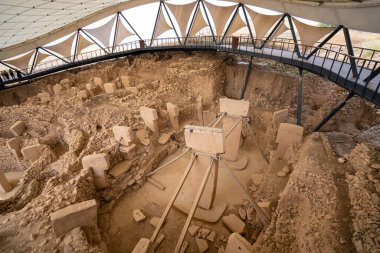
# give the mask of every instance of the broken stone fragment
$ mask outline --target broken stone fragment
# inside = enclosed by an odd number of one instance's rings
[[[15,136],[22,136],[23,133],[25,129],[25,123],[22,121],[18,121],[14,123],[9,129],[11,133]]]
[[[77,92],[76,96],[78,99],[83,101],[84,100],[88,99],[89,97],[89,95],[87,91],[86,90],[82,90]]]
[[[55,96],[56,94],[56,96],[61,94],[63,89],[62,85],[58,84],[57,84],[53,86],[53,91]]]
[[[137,95],[139,92],[138,88],[134,87],[125,87],[125,90],[135,95]]]
[[[342,164],[345,163],[346,159],[342,157],[340,157],[339,159],[338,157],[338,162]]]
[[[165,133],[161,134],[161,135],[158,140],[159,144],[163,145],[167,143],[170,139],[171,137],[171,133]]]
[[[213,243],[215,240],[216,235],[215,231],[211,231],[210,233],[206,238],[207,240]]]
[[[260,208],[269,208],[270,202],[268,201],[263,201],[265,202],[261,202],[257,203]]]
[[[247,213],[246,215],[246,210],[245,209],[240,207],[238,211],[239,213],[240,218],[244,221],[246,219]]]
[[[41,92],[43,93],[40,93],[37,95],[39,98],[41,102],[46,103],[44,102],[49,102],[51,101],[51,97],[49,93],[45,92]]]
[[[133,216],[136,222],[140,222],[146,219],[146,217],[139,209],[135,209],[133,212]]]
[[[136,136],[142,144],[146,146],[150,144],[150,141],[148,131],[145,129],[140,129],[136,131]]]
[[[12,190],[12,187],[5,175],[3,171],[0,171],[0,191],[4,192],[8,192]]]
[[[210,230],[208,229],[203,228],[199,230],[200,237],[204,239],[210,234]]]
[[[222,219],[223,222],[227,227],[230,231],[238,233],[243,233],[246,225],[245,224],[243,221],[234,214],[229,214],[231,215],[225,216]]]
[[[152,219],[151,217],[150,223],[152,226],[156,228],[158,225],[161,219],[162,218],[157,217],[153,217]],[[162,224],[165,224],[165,220],[164,223]]]
[[[207,241],[203,239],[197,238],[196,237],[196,242],[199,252],[202,253],[207,251],[209,247]]]
[[[279,177],[283,177],[282,178],[287,176],[290,171],[290,170],[288,165],[285,165],[282,169],[281,171],[277,172],[277,174],[275,174]]]
[[[189,232],[192,236],[195,236],[195,233],[196,235],[200,227],[196,225],[191,225],[193,226],[190,226],[188,230]]]
[[[225,251],[225,252],[232,253],[251,253],[253,252],[253,248],[251,244],[244,238],[239,234],[237,233],[232,233],[229,237]]]

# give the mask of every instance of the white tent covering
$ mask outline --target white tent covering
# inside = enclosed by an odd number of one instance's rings
[[[68,59],[70,59],[71,55],[71,51],[74,39],[75,39],[76,33],[73,33],[73,34],[57,44],[50,46],[45,46],[44,48],[52,51],[57,53],[62,56]]]
[[[278,21],[281,16],[282,15],[266,15],[259,13],[256,12],[249,8],[246,8],[247,11],[252,20],[255,30],[257,40],[258,39],[264,39],[265,36],[273,25]]]
[[[32,56],[34,55],[35,51],[33,50],[18,58],[9,60],[3,60],[3,62],[4,62],[13,66],[14,66],[20,70],[26,73]]]
[[[235,17],[231,26],[227,33],[228,36],[233,34],[239,30],[247,26],[243,20],[242,19],[239,13],[237,13],[236,17]]]
[[[153,37],[155,39],[165,32],[169,30],[173,29],[167,22],[164,16],[163,9],[165,7],[161,7],[160,10],[160,12],[157,19],[156,29],[155,29]]]
[[[37,65],[45,59],[50,56],[52,55],[41,53],[43,52],[38,51],[37,53],[36,62],[35,60],[35,65]]]
[[[78,36],[78,41],[76,54],[79,55],[81,54],[82,50],[94,44],[95,43],[91,42],[84,37],[80,32]]]
[[[270,39],[270,40],[274,40],[275,39],[281,35],[285,32],[289,30],[290,30],[285,24],[283,21],[281,24],[275,32]]]
[[[128,37],[131,36],[135,35],[135,33],[130,32],[125,26],[121,20],[120,18],[118,22],[118,27],[116,35],[116,45],[120,45],[123,40]]]
[[[292,18],[293,21],[296,26],[301,42],[302,45],[312,46],[316,43],[322,38],[333,31],[336,28],[330,27],[318,27],[309,25],[301,22],[296,19]],[[302,48],[303,53],[305,53],[307,47],[305,46],[301,46]],[[307,48],[310,49],[312,48]]]
[[[202,14],[200,7],[199,7],[197,12],[196,17],[194,21],[194,23],[189,34],[191,36],[189,37],[194,37],[196,33],[197,33],[201,30],[210,25],[206,22]]]
[[[195,5],[196,7],[197,1],[192,3],[181,5],[177,5],[166,3],[165,3],[172,13],[175,18],[176,18],[180,31],[182,37],[186,37],[186,29],[188,25],[190,18],[192,15]]]
[[[97,39],[104,45],[102,46],[108,47],[110,46],[111,38],[110,39],[111,35],[112,29],[114,25],[116,19],[116,15],[107,22],[101,26],[95,28],[89,29],[83,29],[83,30]]]
[[[223,7],[225,6],[217,6],[209,3],[205,1],[206,2],[204,2],[210,13],[214,22],[215,28],[215,35],[222,35],[225,27],[226,27],[227,22],[231,16],[234,10],[236,9],[237,5],[229,6]]]

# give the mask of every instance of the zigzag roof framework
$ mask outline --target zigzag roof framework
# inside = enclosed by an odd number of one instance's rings
[[[75,21],[68,25],[27,41],[22,41],[23,37],[5,40],[0,34],[1,44],[21,42],[0,50],[0,63],[16,71],[13,81],[56,67],[82,61],[87,59],[135,49],[141,47],[158,46],[158,40],[169,31],[174,31],[176,38],[171,42],[184,47],[192,42],[192,37],[200,35],[200,31],[208,27],[215,46],[219,46],[233,34],[245,27],[249,32],[249,40],[246,44],[254,50],[259,49],[264,50],[270,44],[272,48],[271,56],[273,59],[273,48],[276,42],[281,42],[284,51],[285,44],[294,46],[292,58],[295,52],[298,59],[318,62],[316,55],[325,54],[324,58],[332,59],[330,72],[339,67],[334,65],[336,60],[341,56],[341,70],[344,62],[350,67],[346,79],[351,75],[355,78],[354,85],[362,82],[366,89],[370,87],[372,102],[376,100],[375,96],[379,91],[379,84],[376,85],[380,64],[372,58],[379,52],[372,50],[367,59],[361,57],[364,49],[352,47],[349,35],[348,28],[360,29],[372,32],[380,32],[378,16],[373,13],[380,10],[380,1],[364,1],[360,3],[347,1],[343,2],[326,2],[317,4],[312,1],[305,1],[301,3],[268,0],[264,1],[239,1],[223,2],[223,6],[202,0],[182,4],[161,2],[147,0],[131,1],[116,4],[112,1],[108,1],[109,7],[103,3],[104,8],[99,12]],[[132,36],[137,40],[143,40],[123,11],[141,4],[157,3],[158,8],[153,31],[149,43],[122,44],[124,40]],[[347,44],[339,47],[339,52],[330,51],[321,49],[338,31],[343,31]],[[318,27],[307,24],[297,18],[293,17],[290,13],[303,17],[309,16],[318,21],[333,25],[328,27]],[[267,15],[256,10],[254,6],[264,7],[281,12],[275,15]],[[91,23],[103,17],[105,21],[100,26],[88,28]],[[67,22],[88,13],[86,7],[84,12],[78,11],[74,18],[70,14]],[[100,7],[94,3],[98,1],[85,1],[84,6],[95,4],[90,10],[94,11]],[[281,40],[277,39],[288,30],[291,39]],[[352,22],[348,14],[354,12],[358,22]],[[93,52],[81,53],[91,46],[99,49]],[[21,15],[34,15],[32,11],[26,10],[22,13],[20,8]],[[48,30],[42,28],[34,33],[38,35]],[[47,5],[40,4],[38,8],[47,8]],[[16,22],[18,18],[14,17],[8,19]],[[324,13],[316,18],[315,13]],[[53,21],[50,29],[56,28]],[[18,8],[11,7],[12,13]],[[4,25],[0,25],[0,29],[5,30]],[[50,14],[59,15],[60,11]],[[367,76],[360,79],[362,73]],[[61,8],[77,8],[65,6]],[[43,22],[47,18],[41,18]],[[326,60],[322,64],[323,69]],[[58,0],[57,5],[61,4]]]

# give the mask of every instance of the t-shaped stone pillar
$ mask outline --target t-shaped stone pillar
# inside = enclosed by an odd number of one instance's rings
[[[172,126],[175,130],[179,130],[179,110],[178,106],[175,105],[171,103],[167,103],[166,106],[167,106],[167,110],[169,114],[170,121]]]
[[[132,141],[133,141],[133,133],[130,127],[124,126],[115,126],[112,128],[116,141],[120,142],[120,144],[126,146],[130,146]]]
[[[95,184],[95,187],[99,189],[100,188],[104,188],[108,186],[108,182],[106,170],[108,170],[110,166],[110,163],[108,154],[104,153],[99,153],[101,154],[96,154],[88,155],[82,158],[82,165],[84,169],[86,169],[91,168],[93,172]]]
[[[144,121],[145,124],[152,132],[157,133],[158,133],[158,115],[156,110],[143,106],[141,107],[140,108],[140,115]]]
[[[219,102],[220,108],[220,112],[226,113],[223,119],[223,130],[225,135],[230,134],[226,137],[225,144],[225,153],[224,158],[229,161],[236,161],[238,157],[238,153],[240,145],[241,140],[242,124],[241,117],[248,116],[249,105],[249,101],[241,100],[236,100],[225,98],[221,98]],[[237,122],[240,120],[239,124]],[[233,126],[235,128],[232,130]]]
[[[2,171],[0,171],[0,190],[3,192],[8,192],[12,190],[12,186],[11,185],[5,176],[4,172]]]
[[[207,168],[211,162],[211,156],[214,155],[224,153],[224,137],[222,129],[196,126],[185,126],[185,136],[186,146],[197,152],[201,152],[208,155],[199,155],[194,162],[193,166],[188,176],[192,186],[192,193],[194,198],[198,190],[200,182],[201,182]],[[218,174],[218,167],[219,163],[218,160],[214,160],[211,170],[211,172],[200,200],[198,206],[207,210],[211,209],[215,198]]]
[[[287,150],[292,143],[300,142],[302,140],[304,128],[300,126],[292,124],[286,123],[281,123],[278,130],[276,141],[277,144],[278,142],[278,148],[276,152],[276,157],[280,159],[283,158],[284,155]]]
[[[288,109],[284,109],[279,111],[274,112],[273,117],[273,125],[274,129],[277,129],[280,124],[281,123],[285,123],[287,121],[288,117]]]
[[[39,159],[42,153],[42,146],[39,144],[35,144],[21,149],[21,153],[22,153],[25,160],[29,160],[33,163],[35,161]]]

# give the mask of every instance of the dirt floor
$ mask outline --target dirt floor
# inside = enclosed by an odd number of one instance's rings
[[[166,187],[163,191],[146,181],[148,173],[181,154],[184,149],[184,125],[199,125],[196,106],[198,96],[204,97],[203,115],[206,124],[216,118],[219,111],[219,97],[238,99],[247,69],[246,58],[222,53],[177,53],[145,54],[97,64],[53,75],[23,86],[0,92],[0,167],[13,186],[12,192],[0,193],[0,252],[131,252],[141,238],[150,238],[155,230],[150,219],[161,216],[190,159],[189,153],[152,176]],[[329,111],[348,95],[346,91],[320,77],[307,73],[303,76],[303,94],[302,123],[304,133],[302,141],[291,145],[281,160],[276,157],[278,126],[273,124],[273,113],[287,108],[290,114],[284,122],[296,124],[298,70],[288,66],[265,60],[254,59],[244,98],[250,102],[248,124],[243,126],[243,139],[238,156],[248,158],[248,165],[242,170],[232,171],[249,193],[271,218],[266,227],[247,198],[220,165],[215,203],[227,203],[223,216],[234,214],[246,224],[242,236],[252,245],[252,252],[380,252],[380,112],[372,104],[355,97],[318,132],[313,134],[313,129]],[[82,227],[57,238],[53,231],[50,214],[67,206],[94,198],[98,202],[97,227]],[[185,240],[188,244],[186,252],[200,252],[196,240],[204,239],[208,247],[207,252],[223,252],[231,232],[221,219],[212,223],[193,219],[191,228],[198,231],[193,236],[187,232]],[[156,248],[155,252],[173,252],[187,215],[173,207],[161,231],[165,238]],[[93,153],[106,153],[110,156],[109,185],[103,189],[95,189],[93,171],[82,167],[82,158]],[[38,160],[31,162],[21,157],[17,160],[6,143],[14,137],[9,128],[18,120],[25,122],[25,130],[20,138],[22,148],[41,143],[41,153]],[[137,137],[133,142],[136,146],[133,152],[123,153],[111,130],[114,125],[129,126]],[[139,111],[140,105],[157,109],[159,133],[155,134],[147,130]],[[176,131],[171,127],[166,102],[171,102],[179,107],[180,130]],[[132,215],[135,209],[141,210],[147,218],[137,223]],[[115,83],[116,91],[108,94],[99,83]],[[162,143],[163,134],[170,134],[168,140]],[[115,176],[110,175],[117,170],[123,172]],[[149,138],[140,137],[146,130]],[[84,93],[88,98],[79,96]]]

